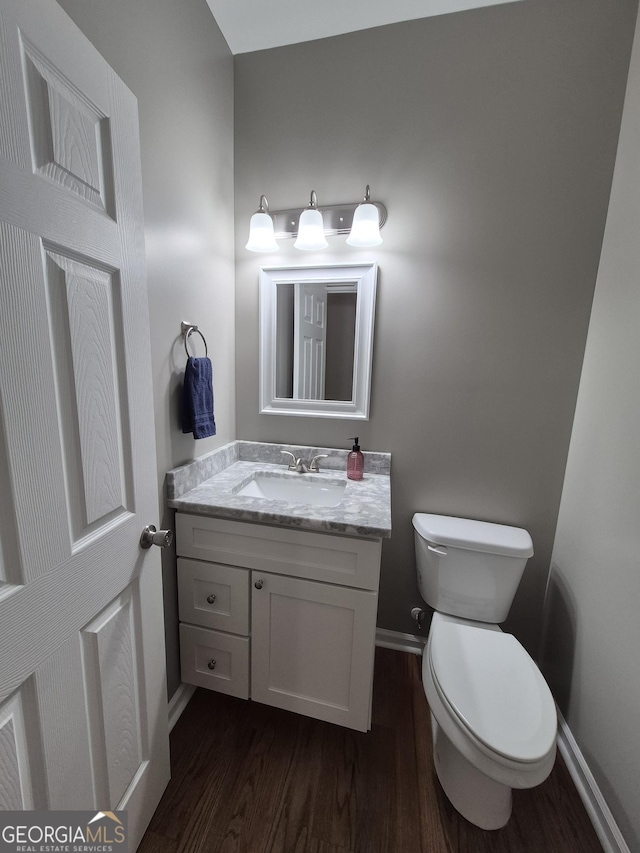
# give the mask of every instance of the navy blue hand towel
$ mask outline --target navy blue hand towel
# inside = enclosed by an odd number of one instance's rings
[[[215,435],[216,429],[214,414],[214,399],[212,383],[212,365],[210,359],[206,357],[199,358],[189,357],[186,365],[183,390],[182,425],[182,433],[193,433],[195,439],[199,439]]]

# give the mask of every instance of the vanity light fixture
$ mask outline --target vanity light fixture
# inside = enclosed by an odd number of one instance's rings
[[[252,215],[250,222],[250,229],[249,238],[245,248],[251,251],[266,253],[280,250],[275,238],[274,231],[274,221],[272,217],[269,213],[269,208],[268,201],[265,195],[261,195],[258,211]]]
[[[298,227],[298,232],[294,247],[303,250],[320,250],[328,247],[324,232],[323,217],[317,206],[317,193],[312,189],[310,196],[310,202],[308,208],[303,211],[300,215]]]
[[[350,233],[346,241],[350,245],[356,247],[370,247],[378,245],[383,242],[380,234],[380,226],[378,209],[370,200],[370,188],[367,184],[363,202],[359,204],[354,213],[352,225]]]
[[[372,247],[381,244],[380,230],[387,220],[387,211],[383,203],[370,200],[370,188],[367,184],[364,201],[334,205],[318,208],[316,191],[311,191],[309,206],[305,210],[291,209],[270,212],[266,197],[261,195],[259,211],[251,217],[250,235],[246,248],[258,252],[270,252],[279,249],[277,240],[296,237],[295,248],[306,250],[319,250],[329,247],[325,236],[346,234],[348,245],[360,248]]]

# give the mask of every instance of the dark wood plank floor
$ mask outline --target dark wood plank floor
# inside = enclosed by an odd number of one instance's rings
[[[373,727],[366,735],[255,703],[198,690],[171,734],[172,779],[139,849],[141,853],[347,853],[499,853],[503,851],[541,853],[601,853],[601,847],[560,756],[550,777],[539,788],[514,792],[513,816],[506,828],[488,833],[471,825],[456,813],[442,792],[434,775],[428,709],[422,688],[419,657],[378,648],[376,655]]]

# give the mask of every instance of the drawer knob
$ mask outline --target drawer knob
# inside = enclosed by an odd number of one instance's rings
[[[259,590],[262,589],[263,585],[263,580],[257,580],[254,584],[255,588]]]
[[[206,599],[209,604],[213,604],[216,600],[216,596],[215,594],[211,594]]]
[[[210,670],[214,670],[216,666],[216,662],[217,663],[215,659],[211,659],[208,663],[207,665]]]

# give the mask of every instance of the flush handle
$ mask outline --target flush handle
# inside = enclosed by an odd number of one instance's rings
[[[441,556],[447,556],[447,547],[440,545],[436,545],[428,543],[427,545],[427,549]]]

